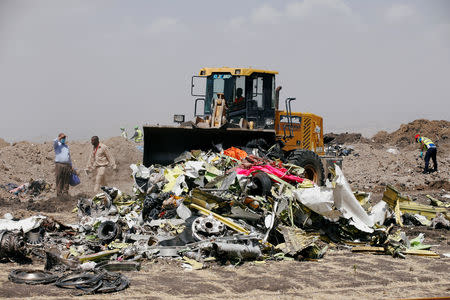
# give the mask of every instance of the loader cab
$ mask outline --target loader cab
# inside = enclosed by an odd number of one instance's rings
[[[229,123],[239,124],[240,120],[243,119],[254,122],[254,128],[274,129],[275,105],[275,75],[277,72],[273,71],[261,70],[246,68],[204,68],[200,70],[199,76],[194,76],[192,81],[194,84],[194,77],[200,77],[206,79],[206,86],[204,92],[204,98],[197,98],[195,112],[196,116],[203,116],[211,115],[215,99],[221,98],[225,99],[227,110],[227,119]],[[199,99],[204,101],[203,112],[198,106]],[[200,96],[193,93],[193,96]]]

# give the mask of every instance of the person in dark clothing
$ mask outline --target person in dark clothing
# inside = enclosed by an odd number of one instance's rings
[[[237,88],[236,91],[236,97],[234,101],[235,104],[240,104],[245,98],[243,96],[243,89],[241,88]]]

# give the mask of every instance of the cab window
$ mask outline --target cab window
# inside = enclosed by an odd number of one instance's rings
[[[258,108],[259,109],[263,109],[263,77],[257,77],[253,78],[253,90],[252,94],[253,94],[252,100],[254,100],[255,101]]]
[[[209,76],[207,80],[207,88],[205,106],[205,113],[211,113],[211,111],[214,99],[218,99],[218,94],[224,94],[225,99],[228,105],[233,102],[235,92],[234,91],[234,79],[232,75],[228,74],[214,74]]]
[[[238,104],[245,103],[245,77],[243,76],[238,76],[236,77],[233,101],[233,104]]]

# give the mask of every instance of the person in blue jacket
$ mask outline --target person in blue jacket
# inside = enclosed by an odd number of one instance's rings
[[[60,133],[54,141],[53,145],[55,153],[55,169],[56,185],[56,189],[57,197],[68,197],[70,177],[71,177],[73,171],[69,148],[67,144],[67,137],[64,133]]]

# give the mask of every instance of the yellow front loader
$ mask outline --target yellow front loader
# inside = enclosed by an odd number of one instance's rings
[[[262,145],[268,147],[277,144],[281,151],[281,159],[296,164],[305,168],[305,176],[322,185],[325,178],[330,177],[329,168],[335,164],[342,165],[342,159],[338,157],[325,155],[323,137],[323,121],[321,117],[310,113],[291,112],[291,103],[296,98],[286,98],[285,103],[285,110],[280,110],[279,95],[281,87],[276,88],[275,81],[275,75],[279,73],[274,71],[245,68],[227,68],[205,68],[201,69],[198,76],[193,76],[191,83],[191,95],[195,97],[194,117],[193,121],[185,122],[184,115],[175,115],[174,120],[180,126],[164,126],[144,125],[144,163],[147,167],[152,164],[169,164],[184,151],[197,149],[208,150],[220,144],[225,149],[232,146],[239,147]],[[205,81],[204,88],[201,93],[194,92],[199,79]]]

